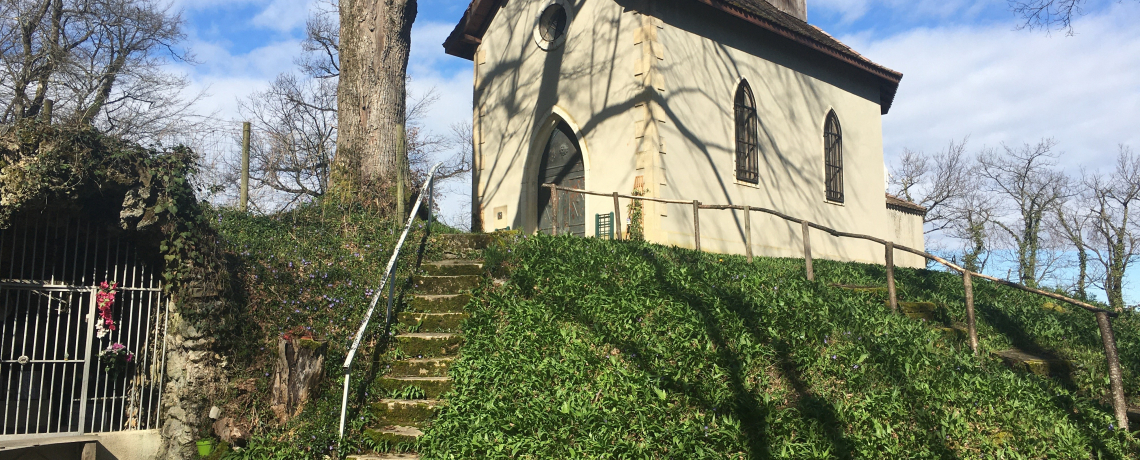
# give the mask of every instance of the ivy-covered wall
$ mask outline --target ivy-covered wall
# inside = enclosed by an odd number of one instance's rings
[[[167,335],[167,381],[163,389],[162,426],[163,445],[158,458],[171,459],[196,458],[193,442],[206,423],[211,399],[226,386],[216,339],[225,330],[231,306],[227,292],[227,277],[217,245],[217,237],[202,204],[197,201],[190,179],[195,172],[196,156],[190,149],[181,146],[170,148],[150,148],[107,136],[86,128],[53,126],[30,122],[0,128],[0,228],[8,228],[19,216],[44,211],[66,211],[95,224],[117,227],[143,251],[149,251],[162,270],[164,291],[171,304]]]

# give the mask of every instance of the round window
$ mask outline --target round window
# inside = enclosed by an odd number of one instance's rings
[[[544,50],[550,50],[559,46],[565,41],[569,24],[573,20],[565,0],[553,0],[543,9],[536,19],[534,38],[539,47]]]
[[[541,38],[548,43],[552,43],[556,41],[565,34],[567,22],[567,14],[565,8],[558,4],[552,4],[543,11],[539,23],[539,30]]]

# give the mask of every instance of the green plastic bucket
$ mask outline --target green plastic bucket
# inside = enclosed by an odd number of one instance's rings
[[[196,441],[197,450],[200,457],[205,457],[211,454],[213,450],[215,443],[214,439],[204,439]]]

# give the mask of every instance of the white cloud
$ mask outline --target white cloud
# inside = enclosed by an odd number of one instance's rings
[[[969,135],[974,147],[1034,142],[1044,137],[1054,137],[1067,155],[1061,160],[1066,167],[1098,166],[1115,155],[1117,143],[1140,146],[1140,133],[1135,128],[1140,107],[1140,47],[1140,24],[1127,19],[1140,16],[1140,5],[1122,4],[1100,15],[1081,18],[1076,24],[1077,36],[1011,30],[1008,25],[920,29],[872,41],[865,36],[846,37],[847,43],[877,62],[905,73],[891,112],[884,117],[884,147],[889,160],[905,147],[930,151],[942,148],[950,140]]]
[[[310,0],[272,0],[250,21],[254,25],[280,31],[289,31],[304,25],[314,1]]]

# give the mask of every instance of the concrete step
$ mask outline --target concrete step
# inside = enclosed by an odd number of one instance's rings
[[[417,276],[413,277],[413,286],[416,294],[429,295],[460,294],[464,291],[477,287],[480,283],[483,277],[472,275],[463,275],[459,276]]]
[[[468,294],[417,295],[412,297],[405,311],[410,312],[441,313],[460,313],[465,311],[465,307],[472,297]]]
[[[944,333],[947,337],[958,340],[968,340],[968,328],[965,323],[953,322],[950,327],[940,326],[934,326],[934,329],[938,330]]]
[[[455,358],[424,358],[422,359],[409,359],[396,361],[391,364],[389,371],[387,375],[394,377],[443,377],[448,375],[448,371]]]
[[[1025,371],[1042,376],[1061,376],[1068,375],[1072,369],[1072,365],[1066,360],[1059,358],[1047,356],[1041,356],[1033,354],[1017,349],[1009,349],[991,352],[1000,358],[1009,366],[1014,369]]]
[[[1131,431],[1140,431],[1140,408],[1132,407],[1127,409],[1127,413],[1129,421],[1129,427]]]
[[[494,239],[495,235],[487,233],[463,233],[461,234],[443,234],[439,235],[439,242],[444,245],[457,248],[481,250],[489,246]]]
[[[861,285],[839,284],[832,283],[830,286],[862,293],[883,294],[887,294],[888,290],[886,286],[868,285]]]
[[[434,417],[442,403],[438,400],[421,399],[417,400],[385,399],[371,405],[372,414],[378,419],[377,425],[390,426],[394,425],[424,428]]]
[[[441,261],[424,263],[420,267],[425,276],[451,276],[472,275],[481,276],[483,273],[483,264],[482,260],[472,260],[451,259]]]
[[[349,455],[346,460],[419,460],[420,458],[419,454],[409,453],[381,453],[377,454],[367,454]]]
[[[460,327],[463,320],[467,319],[470,315],[466,313],[430,313],[402,312],[398,314],[398,322],[409,327],[413,327],[418,325],[418,332],[456,332],[460,331]]]
[[[447,377],[447,370],[451,368],[451,363],[455,362],[455,358],[423,358],[425,359],[400,360],[392,363],[391,367],[388,371],[388,377]]]
[[[424,433],[416,427],[401,426],[397,425],[395,426],[387,426],[376,429],[366,429],[364,432],[365,436],[372,438],[376,443],[386,442],[391,446],[402,444],[412,444]]]
[[[938,306],[930,302],[900,302],[898,304],[899,311],[906,316],[913,319],[923,320],[929,322],[934,321],[934,313]],[[888,306],[889,308],[889,299]]]
[[[454,356],[462,345],[463,339],[462,335],[451,333],[409,333],[396,335],[397,345],[403,356],[411,358],[429,358],[449,356]]]
[[[384,376],[377,380],[379,384],[384,390],[396,392],[397,391],[402,391],[410,387],[417,388],[423,392],[419,397],[430,399],[437,399],[452,388],[452,380],[448,377],[398,377]]]

